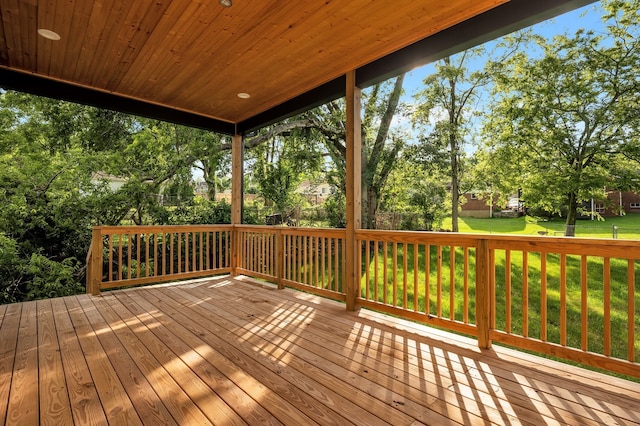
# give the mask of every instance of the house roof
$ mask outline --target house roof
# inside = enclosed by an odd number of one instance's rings
[[[595,0],[401,0],[389,1],[353,0],[234,0],[233,6],[225,8],[216,0],[137,0],[69,1],[4,1],[0,6],[0,87],[8,88],[148,116],[227,133],[250,131],[345,94],[345,73],[355,69],[358,86],[365,87],[418,66],[564,12],[591,3]],[[40,28],[58,33],[61,40],[53,41],[37,35]],[[238,98],[239,93],[249,93],[249,99]]]

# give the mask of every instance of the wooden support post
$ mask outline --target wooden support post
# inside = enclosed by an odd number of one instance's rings
[[[352,311],[358,309],[356,302],[360,294],[360,266],[357,261],[359,248],[356,239],[356,231],[361,228],[361,166],[362,160],[361,155],[362,151],[361,144],[361,89],[356,86],[355,71],[350,71],[346,76],[346,223],[346,281],[344,286],[346,294],[346,309]]]
[[[102,276],[103,246],[101,230],[95,226],[92,231],[91,254],[91,263],[87,267],[88,272],[89,270],[88,276],[90,280],[90,293],[94,295],[100,295],[100,284],[102,280]]]
[[[232,190],[231,213],[231,221],[232,225],[238,225],[242,223],[243,193],[243,137],[240,135],[234,135],[232,139]],[[241,262],[240,256],[241,250],[239,235],[239,231],[234,227],[232,231],[232,243],[231,247],[232,253],[232,259],[231,270],[232,276],[237,275],[237,269]]]
[[[476,251],[476,324],[478,332],[478,345],[480,348],[487,349],[491,348],[491,341],[489,335],[491,324],[491,316],[493,300],[492,295],[490,277],[490,269],[492,266],[490,262],[489,241],[485,239],[479,239]]]

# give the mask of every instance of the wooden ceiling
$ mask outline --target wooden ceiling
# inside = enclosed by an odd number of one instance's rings
[[[87,103],[101,99],[116,99],[153,110],[163,111],[171,117],[201,117],[202,126],[232,132],[237,124],[246,122],[255,127],[300,106],[296,100],[312,92],[316,102],[335,91],[336,84],[346,72],[372,65],[421,41],[425,42],[458,24],[462,25],[490,10],[505,15],[508,0],[279,0],[234,0],[232,7],[225,8],[216,0],[0,0],[0,86],[38,92],[64,98],[66,93],[83,93]],[[511,0],[511,7],[524,8],[523,18],[553,14],[591,2],[584,0],[547,1]],[[368,80],[373,81],[403,68],[429,61],[428,43],[422,54],[415,49],[411,57],[381,62]],[[38,35],[39,28],[55,31],[62,39],[53,42]],[[484,23],[485,37],[497,30]],[[530,12],[526,3],[538,3],[536,11]],[[267,114],[287,104],[282,113]],[[250,98],[241,100],[237,93],[248,93]],[[513,24],[508,18],[499,28]]]

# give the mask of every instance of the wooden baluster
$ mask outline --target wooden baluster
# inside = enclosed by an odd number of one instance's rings
[[[561,254],[560,259],[560,343],[562,346],[566,346],[567,340],[567,335],[566,331],[567,325],[567,294],[566,283],[567,285],[566,276],[566,254]]]
[[[366,285],[365,290],[365,299],[370,301],[370,270],[370,266],[369,262],[370,256],[370,241],[364,239],[365,249],[365,260],[364,265],[365,271],[365,281]]]
[[[137,241],[136,248],[136,277],[140,277],[140,273],[141,247],[141,238],[142,234],[137,233],[136,243]]]
[[[495,250],[489,250],[489,272],[490,276],[489,281],[491,287],[490,292],[492,298],[491,301],[491,310],[490,314],[491,328],[495,330],[496,324],[496,311],[497,307],[496,290],[496,285]]]
[[[222,244],[222,238],[220,241],[220,250],[219,254],[220,258],[219,262],[222,268],[224,258],[224,264],[227,268],[232,266],[231,257],[232,259],[232,250],[234,250],[234,246],[232,240],[232,238],[238,233],[236,232],[232,233],[231,231],[225,231],[225,245]]]
[[[383,242],[384,251],[383,254],[383,303],[388,305],[388,247],[388,242]]]
[[[547,313],[548,309],[547,304],[547,253],[541,251],[540,255],[541,259],[541,267],[540,271],[541,283],[541,301],[540,338],[541,340],[547,342]]]
[[[442,258],[442,246],[438,244],[437,249],[437,307],[437,315],[439,318],[442,317]]]
[[[455,318],[455,267],[456,263],[455,259],[456,253],[456,246],[450,246],[450,266],[449,295],[449,319],[453,321]]]
[[[522,281],[522,336],[528,337],[528,332],[529,302],[528,291],[529,293],[528,284],[528,252],[523,251]]]
[[[179,274],[182,272],[182,232],[177,232],[176,235],[176,248],[177,254],[176,273]]]
[[[113,234],[109,234],[107,235],[108,243],[108,271],[106,279],[106,281],[112,281],[114,273],[113,269],[114,265],[113,260]],[[101,246],[102,245],[102,241],[100,241]],[[102,272],[100,275],[102,276]]]
[[[145,267],[144,269],[145,273],[145,277],[150,275],[149,266],[149,262],[151,257],[149,253],[149,242],[151,234],[148,232],[145,236]]]
[[[379,285],[378,280],[379,282],[378,264],[379,262],[378,257],[379,247],[379,243],[378,241],[374,241],[375,246],[374,249],[374,260],[373,264],[374,270],[374,280],[373,284],[374,288],[374,300],[379,303],[379,291],[378,289]]]
[[[319,237],[315,236],[317,237],[314,237],[314,248],[313,252],[314,256],[315,278],[315,283],[316,287],[322,288],[320,281],[319,268],[320,270],[320,256],[319,252],[320,248]]]
[[[298,251],[297,256],[297,282],[302,283],[302,277],[303,277],[302,273],[302,269],[303,249],[302,245],[303,237],[297,234],[296,239]]]
[[[468,280],[469,272],[469,247],[465,246],[464,248],[463,261],[463,322],[468,325],[469,321],[469,291],[468,287],[469,279]]]
[[[197,236],[196,232],[190,232],[191,244],[191,266],[189,270],[190,271],[192,272],[197,270],[197,246],[196,242]]]
[[[123,278],[122,269],[123,271],[123,234],[118,234],[118,257],[117,278],[120,282]]]
[[[334,286],[333,290],[337,292],[340,288],[339,284],[341,280],[340,267],[340,263],[339,263],[342,240],[338,238],[333,238],[334,243],[333,246],[334,254],[333,252],[334,258]]]
[[[320,251],[321,255],[321,261],[320,261],[322,266],[321,277],[321,287],[326,289],[327,288],[328,288],[326,280],[326,259],[325,255],[326,249],[326,238],[322,236],[321,241],[321,247]]]
[[[130,231],[126,233],[127,241],[127,269],[126,278],[131,280],[132,276],[131,270],[132,258],[132,232]]]
[[[403,258],[403,309],[407,309],[408,305],[408,246],[407,242],[402,244]]]
[[[511,274],[511,250],[505,250],[505,324],[505,331],[510,334],[512,330],[512,319],[511,317],[512,309],[511,305],[512,301]]]
[[[419,279],[418,268],[418,264],[419,244],[413,244],[413,284],[414,306],[414,311],[419,311],[419,294],[418,283]]]
[[[282,230],[278,230],[275,236],[276,237],[275,244],[275,248],[277,260],[276,269],[276,280],[278,289],[284,289],[283,277],[285,276],[285,237],[282,232]]]
[[[604,314],[604,356],[611,356],[611,279],[610,258],[605,257],[603,262],[604,288],[603,290],[604,294],[603,306]]]
[[[425,293],[425,314],[430,315],[430,277],[431,247],[428,243],[424,245],[425,255],[425,279],[424,283]]]
[[[627,342],[627,360],[630,362],[634,362],[635,352],[635,337],[634,339],[636,323],[635,322],[635,262],[632,258],[628,260],[627,285],[628,289],[627,294],[628,307],[627,326],[628,341]]]
[[[394,242],[392,248],[393,246],[392,253],[392,259],[393,263],[392,278],[393,285],[392,290],[392,306],[397,306],[398,302],[397,295],[397,264],[398,250],[398,246],[397,242]]]
[[[581,259],[581,331],[581,349],[586,352],[588,348],[588,286],[587,263],[587,256],[582,254]]]

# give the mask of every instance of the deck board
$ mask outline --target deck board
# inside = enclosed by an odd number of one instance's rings
[[[7,421],[16,424],[26,425],[31,424],[37,424],[39,420],[39,411],[38,407],[39,397],[37,333],[36,302],[26,302],[22,307],[18,332],[16,349],[13,367],[7,414]]]
[[[279,290],[238,279],[220,278],[137,288],[104,293],[101,297],[86,295],[0,306],[0,424],[239,424],[264,425],[339,424],[382,425],[455,424],[590,425],[640,424],[640,384],[608,376],[501,347],[481,351],[474,340],[369,311],[346,312],[343,304],[293,290]]]

